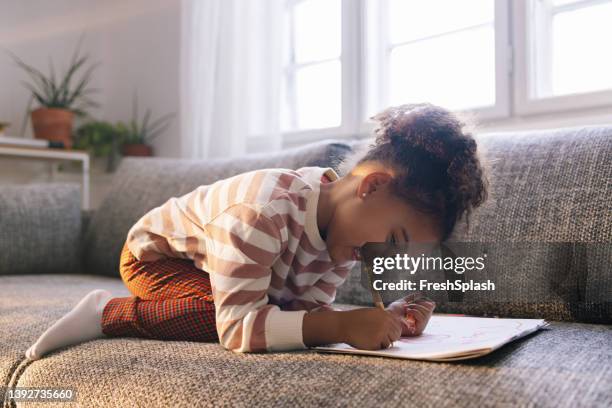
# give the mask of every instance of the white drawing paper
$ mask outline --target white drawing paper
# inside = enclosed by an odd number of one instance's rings
[[[412,337],[403,337],[395,341],[393,347],[380,350],[365,350],[357,349],[345,343],[339,343],[323,346],[312,347],[315,351],[371,355],[398,358],[437,361],[448,361],[475,358],[489,353],[510,342],[549,325],[545,320],[537,319],[523,319],[487,318],[449,315],[433,315],[430,320],[425,330],[420,336]]]

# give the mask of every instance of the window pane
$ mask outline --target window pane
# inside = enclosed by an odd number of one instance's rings
[[[495,101],[495,62],[494,27],[490,25],[484,27],[463,31],[405,45],[394,48],[390,57],[390,74],[389,91],[390,103],[393,105],[418,102],[430,102],[452,110],[494,105]]]
[[[341,86],[340,61],[333,61],[309,66],[298,69],[295,75],[296,87],[296,124],[298,129],[306,129],[332,127],[339,126],[341,121]]]
[[[297,63],[304,62],[308,62],[339,57],[341,48],[341,4],[340,0],[305,0],[298,3],[294,8],[294,12],[295,58]]]
[[[612,50],[609,45],[612,38],[612,2],[610,2],[557,14],[553,17],[552,32],[552,94],[556,95],[586,92],[612,88]]]
[[[449,0],[389,0],[389,10],[388,10],[390,29],[389,33],[391,42],[396,43],[409,41],[468,27],[492,22],[494,18],[494,0],[471,0],[467,1]]]

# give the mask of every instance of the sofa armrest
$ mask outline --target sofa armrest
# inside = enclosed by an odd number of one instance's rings
[[[82,222],[80,185],[75,183],[46,183],[42,184],[10,185],[0,187],[0,274],[74,273],[81,269],[81,246]]]

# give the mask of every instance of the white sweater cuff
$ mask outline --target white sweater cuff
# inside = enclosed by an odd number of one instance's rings
[[[303,349],[309,348],[303,342],[303,331],[302,333],[303,317],[308,312],[304,310],[292,311],[282,311],[274,307],[269,313],[266,320],[266,341],[268,351],[279,351]]]

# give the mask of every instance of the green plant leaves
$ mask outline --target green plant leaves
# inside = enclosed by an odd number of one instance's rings
[[[128,123],[118,122],[116,127],[122,136],[123,143],[138,144],[147,144],[164,131],[170,125],[171,120],[176,115],[172,113],[164,115],[152,121],[152,110],[147,108],[141,122],[139,118],[138,97],[135,91],[132,102],[132,116]]]
[[[93,121],[80,126],[77,130],[74,137],[74,147],[78,149],[83,149],[91,151],[97,157],[106,156],[111,153],[113,145],[117,143],[114,142],[119,138],[119,134],[115,126],[110,123],[102,121]]]
[[[65,109],[70,110],[79,115],[85,115],[88,108],[98,106],[96,102],[85,96],[97,91],[88,87],[92,79],[92,75],[99,63],[86,67],[90,60],[90,55],[80,56],[80,50],[82,39],[81,37],[71,59],[69,67],[61,78],[57,77],[52,59],[49,57],[49,77],[36,68],[26,63],[10,51],[7,51],[17,65],[27,73],[30,78],[31,82],[21,81],[31,94],[34,100],[44,107]],[[76,79],[80,72],[84,72],[79,79]]]

